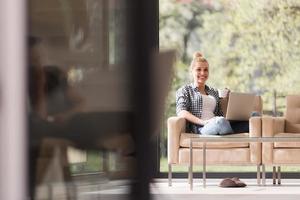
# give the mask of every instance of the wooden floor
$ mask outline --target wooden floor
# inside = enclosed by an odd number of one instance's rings
[[[248,185],[244,188],[220,188],[218,185],[222,179],[207,179],[207,188],[202,188],[202,179],[194,179],[194,187],[193,191],[190,190],[186,179],[174,179],[172,187],[168,187],[167,179],[155,179],[151,184],[150,188],[152,199],[157,200],[198,200],[202,199],[207,200],[230,200],[234,199],[243,200],[257,199],[270,200],[300,200],[300,179],[282,179],[282,185],[272,185],[271,180],[267,180],[267,186],[258,186],[256,183],[256,179],[240,179]],[[66,191],[71,191],[77,193],[77,200],[98,200],[102,199],[109,200],[124,200],[129,199],[130,187],[129,189],[130,182],[126,181],[92,180],[84,180],[86,181],[77,182],[75,186],[74,185],[68,186],[69,190],[67,190],[65,185],[59,184],[55,184],[50,186],[40,186],[38,189],[37,199],[50,199],[61,200],[66,199]]]
[[[171,188],[167,184],[167,180],[163,179],[159,179],[154,182],[151,187],[152,193],[156,199],[164,200],[165,199],[177,200],[182,199],[195,200],[193,199],[223,200],[230,200],[235,199],[244,200],[253,199],[282,200],[292,200],[300,199],[300,180],[296,179],[288,179],[282,180],[282,185],[273,185],[271,180],[267,180],[267,186],[258,186],[256,183],[256,179],[240,179],[248,185],[244,188],[222,188],[218,186],[222,179],[207,179],[207,187],[203,188],[202,184],[202,180],[198,179],[194,179],[194,186],[193,191],[190,190],[186,179],[177,179],[173,180],[173,184]]]

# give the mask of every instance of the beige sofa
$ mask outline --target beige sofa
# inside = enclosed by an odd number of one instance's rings
[[[300,95],[290,95],[286,97],[286,111],[284,117],[262,117],[262,133],[263,137],[300,137]],[[265,165],[273,166],[273,184],[276,184],[276,165],[278,172],[277,176],[278,180],[278,184],[280,184],[280,165],[291,165],[300,164],[300,142],[273,142],[275,143],[268,142],[264,142],[262,146],[262,153],[263,175],[265,172]]]
[[[261,144],[257,143],[253,143],[243,142],[239,143],[233,142],[232,143],[228,142],[210,142],[205,146],[207,147],[206,154],[206,159],[207,165],[256,165],[258,170],[258,182],[260,179],[261,151]],[[189,161],[189,139],[193,134],[185,132],[186,122],[185,118],[175,117],[170,117],[168,120],[168,163],[169,171],[168,175],[169,179],[169,185],[171,185],[172,173],[172,165],[188,165]],[[242,137],[261,137],[261,117],[253,117],[250,119],[250,123],[249,127],[250,133],[244,133],[236,134]],[[194,143],[193,150],[193,164],[198,165],[202,164],[202,143]],[[262,101],[260,96],[256,96],[255,102],[254,111],[262,112]],[[227,107],[228,99],[221,99],[221,107],[224,115]]]

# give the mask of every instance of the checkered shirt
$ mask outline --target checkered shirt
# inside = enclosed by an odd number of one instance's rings
[[[203,98],[196,85],[192,84],[188,84],[178,89],[176,93],[176,111],[177,115],[178,115],[180,111],[184,110],[188,111],[195,116],[199,118],[201,118],[203,109]],[[213,96],[216,100],[216,106],[214,112],[215,116],[223,116],[223,114],[220,105],[220,99],[217,90],[213,88],[206,85],[205,86],[205,90],[207,94]],[[197,127],[199,126],[190,122],[187,122],[186,125],[187,125],[186,130],[188,132],[192,132],[197,133]]]

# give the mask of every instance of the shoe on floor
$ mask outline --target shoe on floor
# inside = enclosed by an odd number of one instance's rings
[[[234,177],[232,178],[227,178],[223,179],[219,185],[221,187],[246,187],[247,185],[245,183],[240,180],[239,179],[238,177]]]
[[[236,187],[244,187],[248,186],[237,177],[234,177],[230,180],[232,180],[236,183]]]
[[[236,185],[237,185],[235,181],[230,178],[226,178],[222,180],[219,185],[221,187],[236,187]]]

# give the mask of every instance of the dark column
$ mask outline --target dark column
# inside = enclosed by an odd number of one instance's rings
[[[129,21],[128,29],[129,43],[129,49],[128,49],[132,72],[132,78],[133,82],[132,89],[132,101],[134,106],[135,120],[134,136],[136,140],[137,171],[136,181],[133,185],[132,191],[133,199],[141,200],[140,199],[146,200],[150,199],[149,188],[149,181],[154,177],[157,164],[156,154],[157,150],[157,139],[154,143],[150,140],[152,133],[150,132],[152,123],[151,119],[150,94],[150,81],[153,81],[150,75],[150,57],[153,52],[158,50],[158,0],[145,1],[137,0],[128,1]]]

